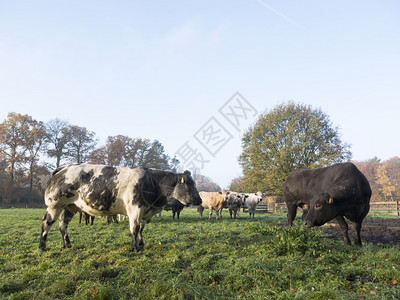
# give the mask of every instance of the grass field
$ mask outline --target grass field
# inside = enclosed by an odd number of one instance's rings
[[[78,217],[74,218],[69,227],[72,249],[62,249],[61,235],[58,230],[58,222],[53,226],[48,238],[48,252],[38,250],[41,221],[45,211],[40,209],[0,209],[0,299],[227,299],[400,299],[400,246],[391,246],[364,244],[364,247],[344,246],[343,240],[332,240],[325,238],[320,230],[309,229],[299,225],[290,228],[279,225],[287,219],[284,215],[256,214],[255,220],[249,220],[243,213],[240,219],[230,221],[225,210],[223,220],[199,220],[196,210],[185,209],[181,214],[181,220],[172,220],[171,212],[164,212],[162,219],[153,219],[144,230],[145,249],[137,254],[130,251],[131,240],[127,220],[114,224],[107,225],[105,221],[96,218],[94,226],[78,225]]]

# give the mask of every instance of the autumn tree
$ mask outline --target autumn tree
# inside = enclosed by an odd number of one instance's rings
[[[366,177],[369,182],[371,189],[373,192],[371,198],[371,202],[378,202],[383,200],[380,194],[375,192],[379,189],[378,185],[376,181],[376,173],[377,169],[381,164],[381,162],[379,158],[375,157],[373,158],[368,160],[362,161],[353,161],[353,162],[357,167]]]
[[[9,113],[7,118],[4,122],[0,124],[0,149],[1,155],[0,160],[4,162],[6,172],[9,176],[4,183],[3,188],[3,194],[8,202],[10,202],[20,197],[19,193],[21,192],[20,187],[25,185],[26,178],[28,178],[29,186],[29,198],[31,198],[34,178],[34,169],[37,164],[39,153],[43,150],[44,136],[44,127],[42,123],[32,119],[30,115],[23,115],[16,113]]]
[[[145,155],[144,160],[142,165],[145,166],[157,169],[164,170],[168,170],[172,167],[170,167],[169,162],[170,158],[169,157],[165,152],[164,146],[158,140],[154,140],[151,144],[151,145],[147,153],[147,155]]]
[[[390,178],[387,173],[386,166],[382,164],[377,167],[376,174],[376,180],[379,187],[379,192],[383,195],[386,200],[389,198],[392,200],[393,195],[392,193],[394,192],[395,188]]]
[[[244,177],[242,176],[238,177],[237,177],[232,180],[229,186],[229,190],[236,192],[240,192],[241,193],[246,192],[246,187],[244,181]]]
[[[248,129],[242,139],[243,151],[239,158],[239,162],[243,170],[243,181],[246,191],[261,191],[276,195],[280,194],[282,184],[290,172],[298,168],[315,168],[327,166],[331,164],[349,160],[351,156],[348,145],[341,141],[338,128],[333,125],[328,116],[319,109],[313,109],[311,106],[291,102],[279,105],[261,115],[254,126]]]
[[[27,115],[23,115],[13,112],[8,114],[7,119],[0,124],[0,149],[1,153],[0,160],[5,160],[7,168],[7,172],[10,178],[11,184],[13,184],[15,180],[15,176],[18,165],[22,165],[24,161],[24,155],[26,150],[25,143],[25,138],[31,122],[32,118]]]
[[[66,153],[70,159],[71,162],[80,164],[86,162],[91,152],[95,147],[97,140],[94,132],[87,130],[86,128],[73,125],[68,130],[66,135],[68,137],[65,149],[67,149]]]
[[[391,181],[394,188],[393,192],[396,197],[400,197],[400,157],[395,156],[385,161],[384,164],[387,171],[387,174]]]
[[[46,138],[45,140],[46,133],[45,126],[43,122],[32,120],[32,127],[30,131],[26,132],[25,142],[26,150],[26,162],[28,165],[28,175],[29,193],[28,199],[31,203],[32,199],[34,185],[39,188],[40,182],[40,175],[44,175],[45,169],[38,167],[39,155],[46,150]]]
[[[62,159],[68,158],[68,151],[67,144],[70,138],[69,136],[70,132],[71,125],[69,122],[58,119],[54,119],[49,121],[46,125],[46,140],[49,148],[47,151],[47,155],[51,158],[55,158],[56,162],[56,168],[60,166]]]

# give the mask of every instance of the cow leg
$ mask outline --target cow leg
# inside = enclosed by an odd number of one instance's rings
[[[39,247],[40,250],[46,251],[46,244],[48,233],[53,224],[60,214],[62,210],[62,208],[48,208],[43,218],[42,219],[42,230],[40,238]]]
[[[213,209],[210,207],[209,208],[209,219],[208,217],[209,221],[211,218]],[[218,219],[218,216],[217,217]]]
[[[140,250],[140,242],[139,237],[140,227],[143,226],[144,228],[144,224],[142,225],[140,221],[140,213],[138,210],[137,212],[133,214],[129,214],[130,232],[131,230],[132,240],[132,251],[135,252],[139,252]],[[144,220],[143,223],[145,222]]]
[[[72,219],[74,215],[73,211],[72,213],[67,207],[62,211],[62,213],[59,219],[59,228],[63,239],[64,247],[65,248],[71,248],[71,245],[70,240],[68,234],[68,225],[69,223]]]
[[[348,235],[348,225],[344,219],[343,216],[339,216],[335,218],[339,224],[343,232],[344,238],[344,240],[345,244],[350,245],[351,245],[351,242]]]
[[[297,210],[297,204],[293,204],[295,205],[291,205],[289,206],[288,204],[288,211],[287,215],[288,219],[288,225],[291,226],[293,225],[293,222],[296,216]]]
[[[146,223],[146,221],[142,221],[140,224],[138,235],[138,244],[141,250],[144,246],[144,243],[142,234]]]
[[[173,211],[173,219],[175,219],[175,211]]]
[[[140,250],[138,236],[139,231],[140,227],[139,225],[133,225],[135,226],[131,229],[132,237],[132,251],[135,252],[139,252]]]
[[[355,242],[356,245],[361,247],[362,246],[360,233],[362,225],[362,222],[355,222],[355,229],[356,233]]]
[[[85,225],[88,225],[90,221],[90,217],[91,217],[89,214],[85,213]]]
[[[178,220],[180,216],[180,212],[178,210],[177,214],[177,218]]]
[[[203,208],[200,204],[197,209],[200,214],[200,218],[201,220],[202,216],[204,210],[204,206]]]

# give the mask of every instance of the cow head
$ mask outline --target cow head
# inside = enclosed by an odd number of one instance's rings
[[[260,202],[264,199],[265,195],[260,191],[259,190],[256,194],[258,202]]]
[[[313,197],[314,198],[310,201],[309,208],[307,214],[304,219],[303,222],[307,227],[320,226],[331,220],[337,216],[337,208],[335,205],[335,201],[333,197],[327,192],[322,192]]]
[[[223,196],[223,202],[222,204],[224,208],[227,208],[229,196],[232,193],[229,191],[224,190],[217,192]]]
[[[243,198],[242,194],[234,192],[231,192],[228,196],[228,201],[227,199],[228,205],[231,205],[235,203],[240,203],[241,205],[242,201],[242,196]]]
[[[219,191],[218,193],[224,196],[224,201],[226,201],[228,199],[229,195],[231,192],[229,191],[221,190],[223,191]]]
[[[177,175],[177,182],[175,186],[172,194],[172,198],[174,198],[178,200],[182,203],[186,205],[190,204],[197,205],[201,205],[202,201],[195,185],[195,183],[189,171],[184,171],[186,172]]]
[[[245,204],[246,203],[246,199],[250,196],[244,193],[242,193],[241,196],[242,204]]]

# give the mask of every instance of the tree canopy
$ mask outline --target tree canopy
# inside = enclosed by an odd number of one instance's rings
[[[119,166],[136,167],[140,166],[166,170],[177,170],[179,162],[176,158],[171,159],[165,152],[164,147],[160,141],[141,138],[132,138],[120,135],[108,137],[106,144],[96,149],[98,141],[95,134],[84,127],[73,125],[66,121],[54,119],[46,123],[34,120],[31,116],[14,113],[9,113],[6,120],[0,123],[0,203],[7,205],[36,204],[43,204],[43,193],[46,182],[52,170],[64,163],[95,163]]]
[[[349,160],[351,157],[350,146],[341,140],[338,128],[333,125],[328,116],[319,109],[315,109],[308,105],[289,102],[277,106],[261,115],[253,127],[249,128],[242,138],[243,151],[239,158],[239,162],[242,167],[244,176],[240,185],[249,191],[259,190],[271,194],[280,194],[282,184],[290,172],[298,168],[314,168],[323,167],[331,164]]]

